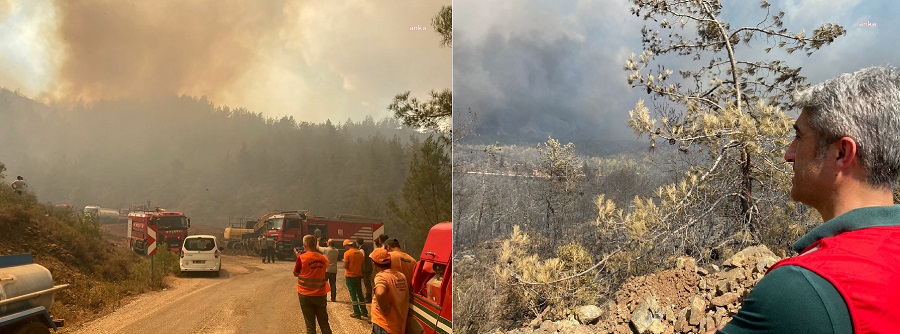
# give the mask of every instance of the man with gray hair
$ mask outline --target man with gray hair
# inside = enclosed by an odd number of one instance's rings
[[[798,93],[794,103],[802,110],[794,125],[796,135],[785,153],[785,160],[793,165],[791,198],[817,210],[825,222],[799,239],[793,246],[799,255],[781,261],[772,266],[744,301],[741,309],[719,333],[887,333],[900,331],[900,220],[900,206],[893,205],[893,187],[900,171],[900,71],[895,67],[873,67],[837,77]]]

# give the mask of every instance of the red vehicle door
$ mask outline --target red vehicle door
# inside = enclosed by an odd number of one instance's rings
[[[407,324],[407,333],[452,333],[452,223],[445,222],[435,225],[430,231],[422,252],[420,259],[416,265],[413,276],[413,292]]]

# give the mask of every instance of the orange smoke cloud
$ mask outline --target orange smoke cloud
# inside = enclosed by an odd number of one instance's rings
[[[105,1],[59,1],[56,7],[59,20],[59,41],[63,55],[53,95],[59,98],[89,101],[163,94],[214,95],[225,89],[250,69],[273,34],[277,37],[278,28],[282,23],[282,3],[277,1],[260,2],[207,0],[203,1],[143,1],[139,2]]]

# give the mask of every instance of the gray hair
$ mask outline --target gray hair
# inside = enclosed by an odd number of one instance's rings
[[[810,126],[815,132],[817,137],[816,154],[818,158],[824,157],[826,146],[843,137],[852,137],[857,143],[857,156],[867,174],[867,181],[871,186],[892,188],[900,170],[900,70],[894,66],[868,67],[850,74],[844,74],[799,92],[794,97],[795,104],[808,114]]]

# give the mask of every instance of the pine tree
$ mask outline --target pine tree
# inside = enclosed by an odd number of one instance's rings
[[[719,1],[632,0],[632,14],[655,23],[657,27],[645,26],[642,30],[644,50],[637,58],[633,55],[624,66],[629,73],[628,83],[652,95],[655,118],[651,118],[649,109],[642,99],[630,113],[629,124],[638,135],[649,135],[651,149],[661,139],[686,154],[704,154],[706,163],[691,167],[681,183],[659,190],[661,201],[672,201],[661,217],[677,217],[677,221],[662,222],[667,226],[682,226],[687,223],[712,222],[721,226],[705,244],[711,244],[737,236],[742,240],[760,242],[766,233],[764,221],[783,211],[791,175],[782,158],[793,120],[782,111],[790,106],[789,94],[807,84],[798,67],[791,67],[783,60],[752,59],[752,48],[762,42],[766,54],[776,49],[790,54],[799,50],[809,55],[846,33],[840,25],[827,23],[807,34],[804,30],[793,34],[783,27],[784,11],[770,16],[771,6],[766,0],[760,3],[766,13],[756,26],[734,27],[722,18],[723,4]],[[666,55],[689,56],[697,67],[672,71],[657,58]],[[739,232],[729,226],[739,226]]]
[[[418,254],[424,244],[425,239],[430,228],[435,224],[451,220],[452,199],[450,158],[446,149],[446,143],[429,135],[419,151],[414,155],[410,164],[409,174],[397,200],[391,195],[387,201],[388,210],[395,220],[401,224],[406,232],[409,246],[405,246],[404,250],[410,254]]]

